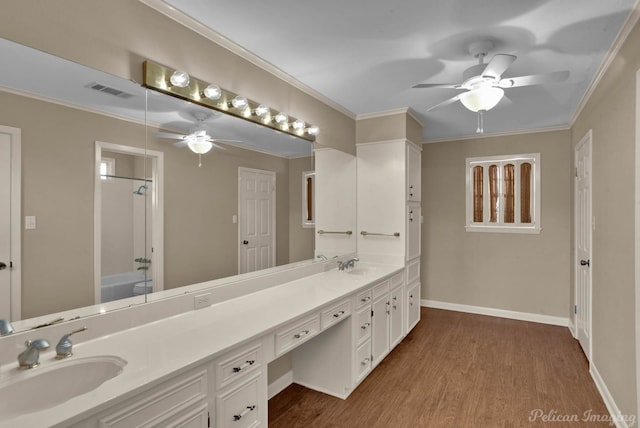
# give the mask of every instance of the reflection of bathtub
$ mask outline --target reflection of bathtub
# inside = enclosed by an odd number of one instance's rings
[[[101,302],[106,302],[134,296],[138,294],[144,294],[144,290],[145,276],[144,272],[131,272],[127,273],[122,273],[104,276],[101,279]],[[151,292],[153,285],[151,277],[146,277],[146,284],[147,292]],[[139,285],[135,287],[137,283]]]

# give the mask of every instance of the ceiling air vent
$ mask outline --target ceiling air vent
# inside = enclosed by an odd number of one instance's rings
[[[113,88],[99,83],[94,82],[86,86],[91,89],[116,96],[120,98],[124,98],[125,99],[133,97],[134,95],[123,91],[118,89]]]

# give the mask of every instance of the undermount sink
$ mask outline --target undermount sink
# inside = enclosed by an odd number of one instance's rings
[[[41,360],[41,365],[37,368],[12,372],[9,379],[0,383],[0,415],[11,417],[26,413],[36,412],[62,403],[70,399],[94,390],[108,380],[120,375],[127,362],[117,356],[99,356],[73,359],[63,361]]]

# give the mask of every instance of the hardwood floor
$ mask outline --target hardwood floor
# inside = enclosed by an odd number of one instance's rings
[[[449,427],[534,427],[541,426],[564,427],[612,426],[608,421],[594,418],[608,418],[608,412],[588,372],[588,363],[577,341],[573,339],[568,328],[450,311],[422,308],[422,320],[406,338],[385,359],[345,401],[293,384],[269,401],[269,428],[318,427],[348,428]]]

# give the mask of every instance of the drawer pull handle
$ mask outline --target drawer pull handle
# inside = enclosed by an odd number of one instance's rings
[[[361,363],[363,365],[367,365],[370,361],[370,357],[369,359],[368,357],[364,359]]]
[[[293,336],[295,339],[299,339],[304,336],[308,335],[311,332],[308,330],[304,330],[300,333],[298,333]]]
[[[236,373],[240,372],[248,367],[253,366],[251,365],[255,364],[255,360],[247,360],[245,363],[238,367],[233,367],[233,372]]]
[[[367,323],[364,323],[361,327],[361,329],[365,330],[371,325],[368,321]]]
[[[346,312],[342,310],[337,313],[333,314],[334,319],[335,318],[338,318],[344,314]]]
[[[239,421],[242,417],[247,415],[247,414],[252,411],[257,407],[254,405],[250,406],[248,406],[239,414],[233,415],[234,421]]]
[[[361,298],[361,302],[367,302],[372,298],[368,296],[367,297]]]

